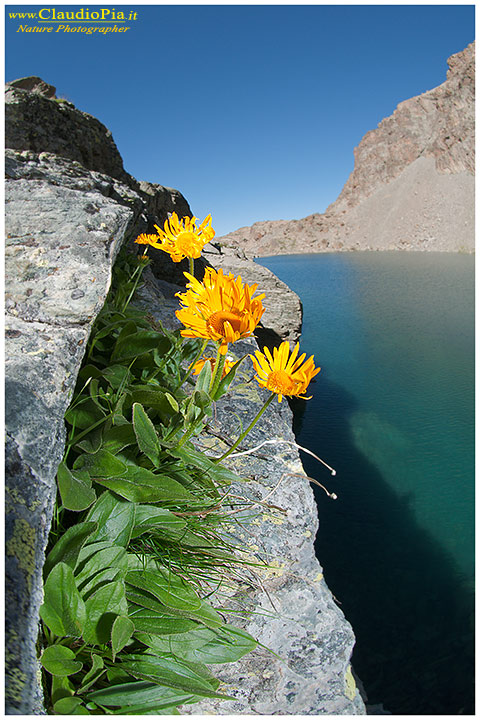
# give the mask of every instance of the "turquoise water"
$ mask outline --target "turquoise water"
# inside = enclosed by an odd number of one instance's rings
[[[460,254],[383,252],[280,256],[259,260],[300,295],[304,308],[302,351],[313,353],[322,370],[311,387],[313,399],[295,404],[295,429],[299,443],[313,450],[338,471],[334,478],[307,456],[302,456],[306,470],[339,496],[335,503],[318,491],[320,527],[315,546],[328,583],[358,637],[352,663],[368,694],[369,703],[382,703],[392,714],[448,714],[473,713],[474,462],[474,257]]]

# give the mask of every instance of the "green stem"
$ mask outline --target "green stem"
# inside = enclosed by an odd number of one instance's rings
[[[113,415],[113,413],[109,413],[109,414],[105,416],[90,426],[77,436],[68,443],[68,447],[69,447],[76,443],[85,436],[91,431],[103,423]]]
[[[190,375],[191,372],[195,364],[200,358],[204,351],[209,341],[207,338],[203,343],[199,351],[190,365],[186,373],[182,379],[179,384],[175,389],[175,391],[179,389],[184,383]]]
[[[194,278],[194,259],[191,257],[188,258],[189,264],[189,272]]]
[[[145,265],[139,265],[136,269],[132,277],[132,281],[137,274],[137,276],[133,287],[121,311],[124,312],[133,296],[136,290],[142,274]]]
[[[221,456],[221,457],[214,460],[215,463],[219,463],[225,459],[234,451],[256,424],[271,402],[276,395],[275,393],[272,393],[255,417],[244,432],[240,436],[234,444],[230,447],[228,451]]]
[[[202,420],[206,413],[202,413],[191,425],[190,429],[186,431],[180,440],[176,448],[178,449],[182,447],[190,438],[194,434],[197,424]]]
[[[217,356],[211,381],[210,392],[210,397],[215,397],[215,393],[217,390],[221,380],[225,364],[226,357],[226,353],[222,354],[220,351],[220,345],[217,350]]]

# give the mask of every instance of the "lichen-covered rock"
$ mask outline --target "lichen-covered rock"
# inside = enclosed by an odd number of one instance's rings
[[[227,582],[209,599],[215,606],[228,610],[233,623],[245,629],[260,642],[259,648],[232,665],[213,666],[214,673],[225,683],[225,691],[236,698],[230,701],[205,700],[193,706],[183,706],[184,714],[350,715],[365,714],[365,707],[352,674],[350,660],[355,640],[351,627],[336,604],[323,576],[322,569],[315,555],[313,543],[318,526],[317,507],[308,479],[303,470],[292,430],[292,413],[287,403],[274,401],[236,452],[252,449],[268,440],[253,453],[232,457],[225,461],[242,479],[230,489],[236,522],[232,524],[227,540],[241,550],[239,558],[254,564],[251,572],[244,575],[244,582]],[[244,361],[229,392],[217,403],[214,417],[207,425],[206,432],[195,441],[198,448],[210,456],[219,457],[229,446],[220,438],[228,438],[232,443],[254,417],[270,394],[252,380],[254,373],[251,363]],[[181,289],[147,275],[145,285],[140,294],[141,305],[157,320],[170,329],[180,327],[173,313],[178,304],[174,293]],[[253,339],[238,342],[229,347],[229,355],[239,358],[254,351],[257,346]],[[238,513],[239,501],[246,506]]]
[[[5,400],[6,408],[6,639],[6,705],[8,714],[29,714],[41,712],[41,693],[37,678],[36,641],[38,630],[38,610],[42,600],[42,569],[55,496],[55,474],[65,448],[64,414],[69,403],[92,324],[103,305],[110,285],[112,266],[120,246],[133,235],[147,229],[152,222],[164,223],[168,212],[191,213],[179,191],[146,184],[142,185],[122,171],[121,159],[108,131],[96,120],[63,103],[48,99],[49,94],[35,78],[21,82],[22,89],[10,87],[7,91],[8,108],[6,170],[5,350],[6,362]],[[56,138],[56,127],[68,116],[63,129]]]
[[[42,157],[10,151],[8,155],[9,180],[6,185],[6,306],[5,333],[6,371],[5,393],[7,445],[6,460],[6,582],[5,589],[6,627],[7,712],[11,714],[30,714],[37,711],[36,644],[44,556],[55,496],[55,475],[64,450],[65,438],[64,415],[69,403],[92,323],[103,305],[110,284],[112,263],[136,214],[133,210],[104,195],[95,186],[98,179],[85,177],[86,172],[74,167],[65,173],[66,181],[62,185],[62,175],[66,169],[64,161],[57,162],[54,156]],[[132,197],[132,204],[140,203],[139,198]],[[77,169],[79,186],[74,185]]]
[[[215,599],[219,606],[230,608],[236,621],[259,641],[260,647],[233,665],[216,668],[216,674],[226,685],[226,691],[236,699],[231,701],[205,700],[193,708],[184,707],[183,712],[213,714],[350,715],[365,714],[365,708],[352,676],[350,660],[355,638],[351,627],[334,601],[314,552],[313,542],[318,526],[316,502],[293,442],[292,415],[287,403],[274,400],[243,444],[244,449],[251,449],[268,439],[269,443],[252,454],[235,457],[226,462],[243,479],[230,490],[232,495],[245,498],[252,504],[236,515],[242,524],[232,526],[229,539],[243,550],[240,556],[258,564],[252,571],[249,585],[239,585],[231,594],[220,591]],[[251,382],[252,368],[247,366],[229,394],[218,403],[216,420],[210,426],[233,440],[240,434],[240,421],[245,428],[270,394]],[[208,454],[219,456],[228,448],[220,439],[206,435],[202,445]],[[252,344],[243,342],[232,347],[238,357],[252,350]]]

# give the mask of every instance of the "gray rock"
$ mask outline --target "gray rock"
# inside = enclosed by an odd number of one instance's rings
[[[118,179],[124,179],[125,173],[122,160],[114,142],[110,131],[94,117],[79,111],[70,103],[61,102],[38,93],[16,87],[14,83],[7,86],[5,97],[6,104],[5,115],[5,144],[7,148],[19,150],[30,150],[37,153],[49,152],[81,163],[85,168],[107,174]]]
[[[352,676],[350,660],[354,642],[353,631],[334,601],[314,552],[313,542],[318,526],[316,503],[295,447],[284,441],[294,442],[291,411],[285,401],[279,404],[275,399],[245,442],[243,447],[252,448],[268,439],[277,443],[262,446],[254,455],[243,455],[225,462],[244,479],[231,489],[231,494],[245,498],[253,504],[237,515],[242,525],[233,525],[228,539],[242,549],[239,556],[259,564],[249,575],[248,582],[218,593],[217,603],[234,611],[235,623],[243,627],[264,645],[234,664],[215,668],[217,676],[225,683],[227,692],[236,698],[232,701],[205,700],[193,708],[184,707],[182,712],[198,714],[320,715],[350,715],[365,714],[365,708]],[[239,381],[217,405],[217,420],[211,426],[232,439],[238,436],[240,419],[245,428],[269,395],[252,380],[253,368],[245,362]],[[201,442],[206,453],[218,456],[228,447],[216,437],[207,435]],[[252,343],[237,343],[231,348],[238,357],[253,349]]]
[[[112,263],[136,215],[133,210],[105,196],[95,187],[96,179],[91,177],[85,188],[85,173],[78,172],[80,185],[76,187],[74,179],[77,169],[72,167],[65,186],[61,182],[66,163],[57,164],[53,156],[40,158],[10,152],[7,157],[11,176],[6,185],[6,308],[5,331],[6,376],[5,390],[7,447],[6,454],[6,582],[5,599],[6,617],[7,673],[6,704],[8,714],[29,714],[40,711],[35,647],[38,629],[38,611],[42,597],[42,568],[56,491],[55,475],[64,450],[65,438],[64,415],[69,403],[92,323],[103,305],[110,284]],[[141,202],[132,196],[133,204]]]
[[[30,76],[28,77],[22,78],[6,83],[7,86],[40,94],[50,99],[55,98],[56,94],[56,88],[53,86],[46,83],[40,78],[36,76]]]
[[[234,664],[213,667],[214,673],[222,680],[226,692],[236,698],[231,701],[205,700],[193,706],[184,706],[181,711],[186,714],[239,714],[352,715],[365,714],[365,707],[353,677],[350,660],[355,638],[351,627],[334,601],[314,551],[313,543],[318,527],[317,507],[308,479],[303,470],[292,430],[292,413],[287,403],[274,401],[237,451],[254,448],[268,439],[268,443],[254,453],[232,458],[225,462],[243,478],[230,489],[233,504],[241,497],[248,503],[247,509],[235,514],[240,523],[233,524],[226,540],[242,550],[238,556],[257,565],[237,583],[226,582],[224,587],[210,598],[213,604],[232,611],[232,622],[248,631],[264,645]],[[254,374],[251,362],[243,361],[230,392],[217,403],[214,419],[209,421],[205,433],[196,440],[196,446],[210,456],[219,457],[228,447],[219,436],[234,440],[253,418],[269,395],[252,379]],[[169,329],[181,327],[173,314],[179,306],[174,294],[182,288],[159,280],[147,273],[146,282],[140,294],[140,303],[153,317]],[[252,338],[230,346],[228,354],[236,358],[254,352],[257,345]],[[326,486],[330,474],[326,471]]]

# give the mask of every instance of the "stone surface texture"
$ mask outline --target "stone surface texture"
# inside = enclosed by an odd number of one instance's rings
[[[69,404],[91,328],[110,286],[112,265],[122,244],[165,220],[168,212],[191,214],[186,201],[178,191],[138,181],[126,174],[110,133],[97,120],[65,103],[57,103],[48,84],[36,77],[7,87],[6,158],[6,440],[6,714],[43,714],[36,653],[38,610],[42,600],[42,569],[55,496],[55,475],[65,447],[64,413]],[[295,450],[286,443],[267,447],[261,458],[243,457],[238,467],[248,482],[238,487],[256,502],[272,491],[269,500],[282,508],[277,517],[261,512],[236,538],[264,563],[258,574],[261,582],[244,599],[254,613],[244,621],[252,633],[281,656],[281,660],[261,649],[233,669],[234,679],[226,670],[225,681],[235,685],[236,702],[216,708],[206,703],[200,712],[339,714],[360,714],[365,711],[348,666],[354,635],[325,585],[312,548],[317,521],[315,503]],[[214,266],[241,273],[247,282],[258,281],[272,306],[264,326],[271,339],[298,337],[301,321],[299,300],[280,281],[235,252],[214,258],[210,257]],[[148,309],[173,328],[179,287],[172,282],[171,260],[160,251],[141,296]],[[261,402],[261,392],[253,390],[250,376],[240,387],[237,399],[227,397],[218,409],[218,428],[227,434],[238,431],[236,415],[249,418]],[[285,403],[273,409],[253,435],[253,442],[266,438],[292,439],[289,407]],[[276,315],[272,308],[283,297],[291,318]],[[227,600],[238,608],[240,588]],[[213,434],[204,441],[212,446],[219,441]],[[261,613],[274,613],[268,621]]]
[[[247,507],[235,515],[239,522],[233,525],[226,539],[239,549],[239,558],[257,564],[240,582],[228,583],[210,599],[214,606],[230,610],[228,616],[234,624],[247,630],[263,645],[234,664],[212,666],[213,673],[225,683],[224,690],[236,699],[229,701],[204,700],[192,706],[184,706],[181,713],[217,715],[319,715],[365,715],[366,709],[353,677],[350,660],[355,640],[353,632],[327,586],[313,544],[318,527],[317,507],[308,479],[303,470],[292,430],[292,413],[286,401],[279,403],[275,400],[237,451],[238,453],[268,442],[253,453],[232,457],[224,462],[242,478],[230,490],[234,502],[240,498],[247,503]],[[270,394],[253,381],[254,372],[250,363],[245,362],[240,368],[229,393],[217,403],[215,417],[209,421],[205,433],[196,440],[197,447],[211,457],[220,457],[229,447],[219,436],[235,439],[254,417]],[[158,321],[170,329],[180,327],[173,313],[176,307],[175,294],[180,288],[149,275],[140,295],[141,304]],[[253,338],[229,346],[229,355],[236,359],[254,351],[257,345]],[[329,472],[325,469],[325,483],[328,487]]]
[[[6,501],[6,695],[7,714],[29,714],[40,712],[42,698],[38,688],[35,644],[38,630],[38,609],[41,602],[41,576],[55,493],[55,472],[63,454],[65,439],[64,414],[69,403],[92,323],[103,305],[110,284],[112,264],[122,243],[155,222],[164,222],[168,212],[190,213],[188,205],[180,192],[159,186],[142,185],[122,171],[122,161],[109,132],[95,119],[70,105],[55,102],[48,85],[38,78],[23,79],[20,88],[6,87],[6,221],[5,301]]]
[[[472,252],[474,248],[475,50],[473,42],[464,50],[449,58],[447,80],[438,87],[400,103],[394,113],[365,135],[354,152],[355,160],[354,169],[336,201],[322,214],[316,213],[302,219],[258,222],[235,231],[219,239],[222,245],[239,247],[249,256],[352,250],[416,250]]]

